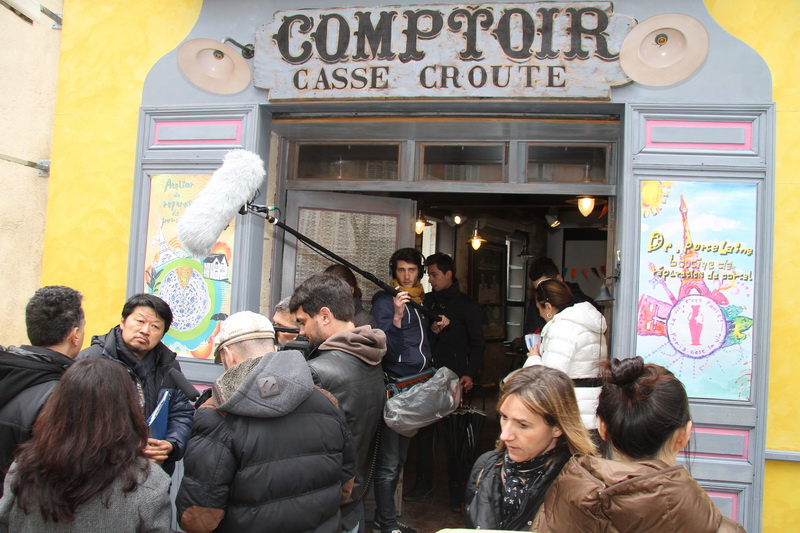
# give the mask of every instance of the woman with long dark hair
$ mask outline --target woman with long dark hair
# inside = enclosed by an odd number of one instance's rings
[[[723,516],[705,492],[683,466],[675,466],[678,454],[688,443],[692,427],[688,398],[684,386],[669,370],[654,364],[646,364],[639,356],[622,360],[615,359],[602,365],[604,384],[598,406],[598,427],[601,437],[609,444],[614,461],[593,457],[573,457],[567,464],[547,495],[545,507],[551,532],[606,532],[631,533],[645,531],[660,533],[685,532],[702,533],[745,532],[740,525]]]
[[[516,371],[503,383],[497,409],[500,416],[501,432],[496,449],[484,454],[476,461],[470,476],[467,491],[466,524],[470,528],[488,529],[546,531],[546,517],[540,512],[545,496],[564,465],[575,454],[593,454],[595,449],[589,435],[580,418],[571,379],[559,370],[539,365]]]
[[[563,371],[573,380],[582,420],[587,429],[594,430],[597,426],[595,413],[601,385],[597,365],[598,361],[607,360],[607,347],[605,333],[607,326],[604,316],[589,302],[575,303],[572,292],[564,282],[554,279],[543,279],[534,289],[535,302],[541,316],[546,322],[541,334],[541,344],[533,346],[529,352],[524,367],[540,364]]]
[[[143,453],[149,434],[133,383],[120,364],[104,359],[89,359],[76,362],[66,371],[36,420],[31,440],[20,447],[5,482],[4,494],[0,504],[0,529],[12,532],[107,532],[114,531],[163,532],[171,531],[171,505],[168,493],[170,480],[158,465],[146,459]]]

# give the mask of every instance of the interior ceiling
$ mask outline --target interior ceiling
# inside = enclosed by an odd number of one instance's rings
[[[553,210],[562,221],[581,226],[604,226],[607,222],[607,215],[600,219],[601,206],[596,207],[594,212],[588,217],[584,217],[579,213],[576,205],[567,203],[567,200],[574,199],[572,195],[499,194],[453,193],[415,193],[391,193],[390,196],[408,198],[416,201],[418,209],[427,217],[442,220],[447,216],[458,214],[472,218],[495,218],[504,220],[517,221],[522,225],[531,224],[544,224],[544,216]],[[596,198],[606,200],[605,196]]]

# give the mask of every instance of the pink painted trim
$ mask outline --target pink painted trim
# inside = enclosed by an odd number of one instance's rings
[[[242,120],[212,120],[208,121],[158,121],[155,125],[153,146],[176,145],[220,145],[218,144],[230,145],[235,144],[240,146],[242,137]],[[228,138],[222,139],[196,139],[174,140],[163,140],[159,139],[159,135],[161,127],[190,126],[214,126],[217,125],[236,125],[236,136],[232,139]]]
[[[688,121],[646,120],[646,127],[645,148],[668,148],[698,150],[726,150],[730,151],[739,150],[752,150],[752,123],[746,122],[722,122]],[[744,143],[679,143],[657,142],[652,141],[652,131],[653,127],[712,128],[726,128],[743,129],[745,132],[745,138]]]
[[[731,507],[731,511],[732,515],[730,519],[737,520],[738,514],[739,492],[725,492],[717,490],[706,490],[706,493],[711,497],[722,499],[730,499],[732,503]]]
[[[687,455],[694,457],[731,459],[743,460],[746,461],[748,457],[750,441],[750,435],[749,431],[743,430],[726,429],[702,427],[693,427],[693,433],[699,433],[723,435],[734,436],[742,436],[744,440],[744,448],[743,453],[738,455],[692,452]],[[679,455],[684,457],[688,454],[680,451]]]

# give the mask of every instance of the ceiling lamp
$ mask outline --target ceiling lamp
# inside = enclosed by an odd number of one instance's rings
[[[418,213],[418,216],[415,222],[415,234],[422,234],[426,226],[430,226],[433,224],[427,220],[422,213],[421,209]]]
[[[476,221],[472,234],[469,240],[469,242],[474,250],[478,250],[481,246],[483,242],[488,242],[478,234],[478,221]]]
[[[595,199],[590,196],[584,196],[578,198],[578,208],[581,213],[584,217],[588,217],[594,209],[595,205]]]
[[[592,196],[578,196],[578,198],[566,200],[566,202],[573,205],[577,205],[579,210],[584,217],[588,217],[592,212],[596,205],[604,205],[608,202],[603,199],[597,199]]]

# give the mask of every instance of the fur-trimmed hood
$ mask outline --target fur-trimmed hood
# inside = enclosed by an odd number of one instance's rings
[[[293,350],[268,353],[263,356],[249,359],[229,369],[215,382],[213,393],[219,411],[253,418],[274,418],[281,417],[291,412],[311,395],[314,388],[311,372],[302,354]]]

